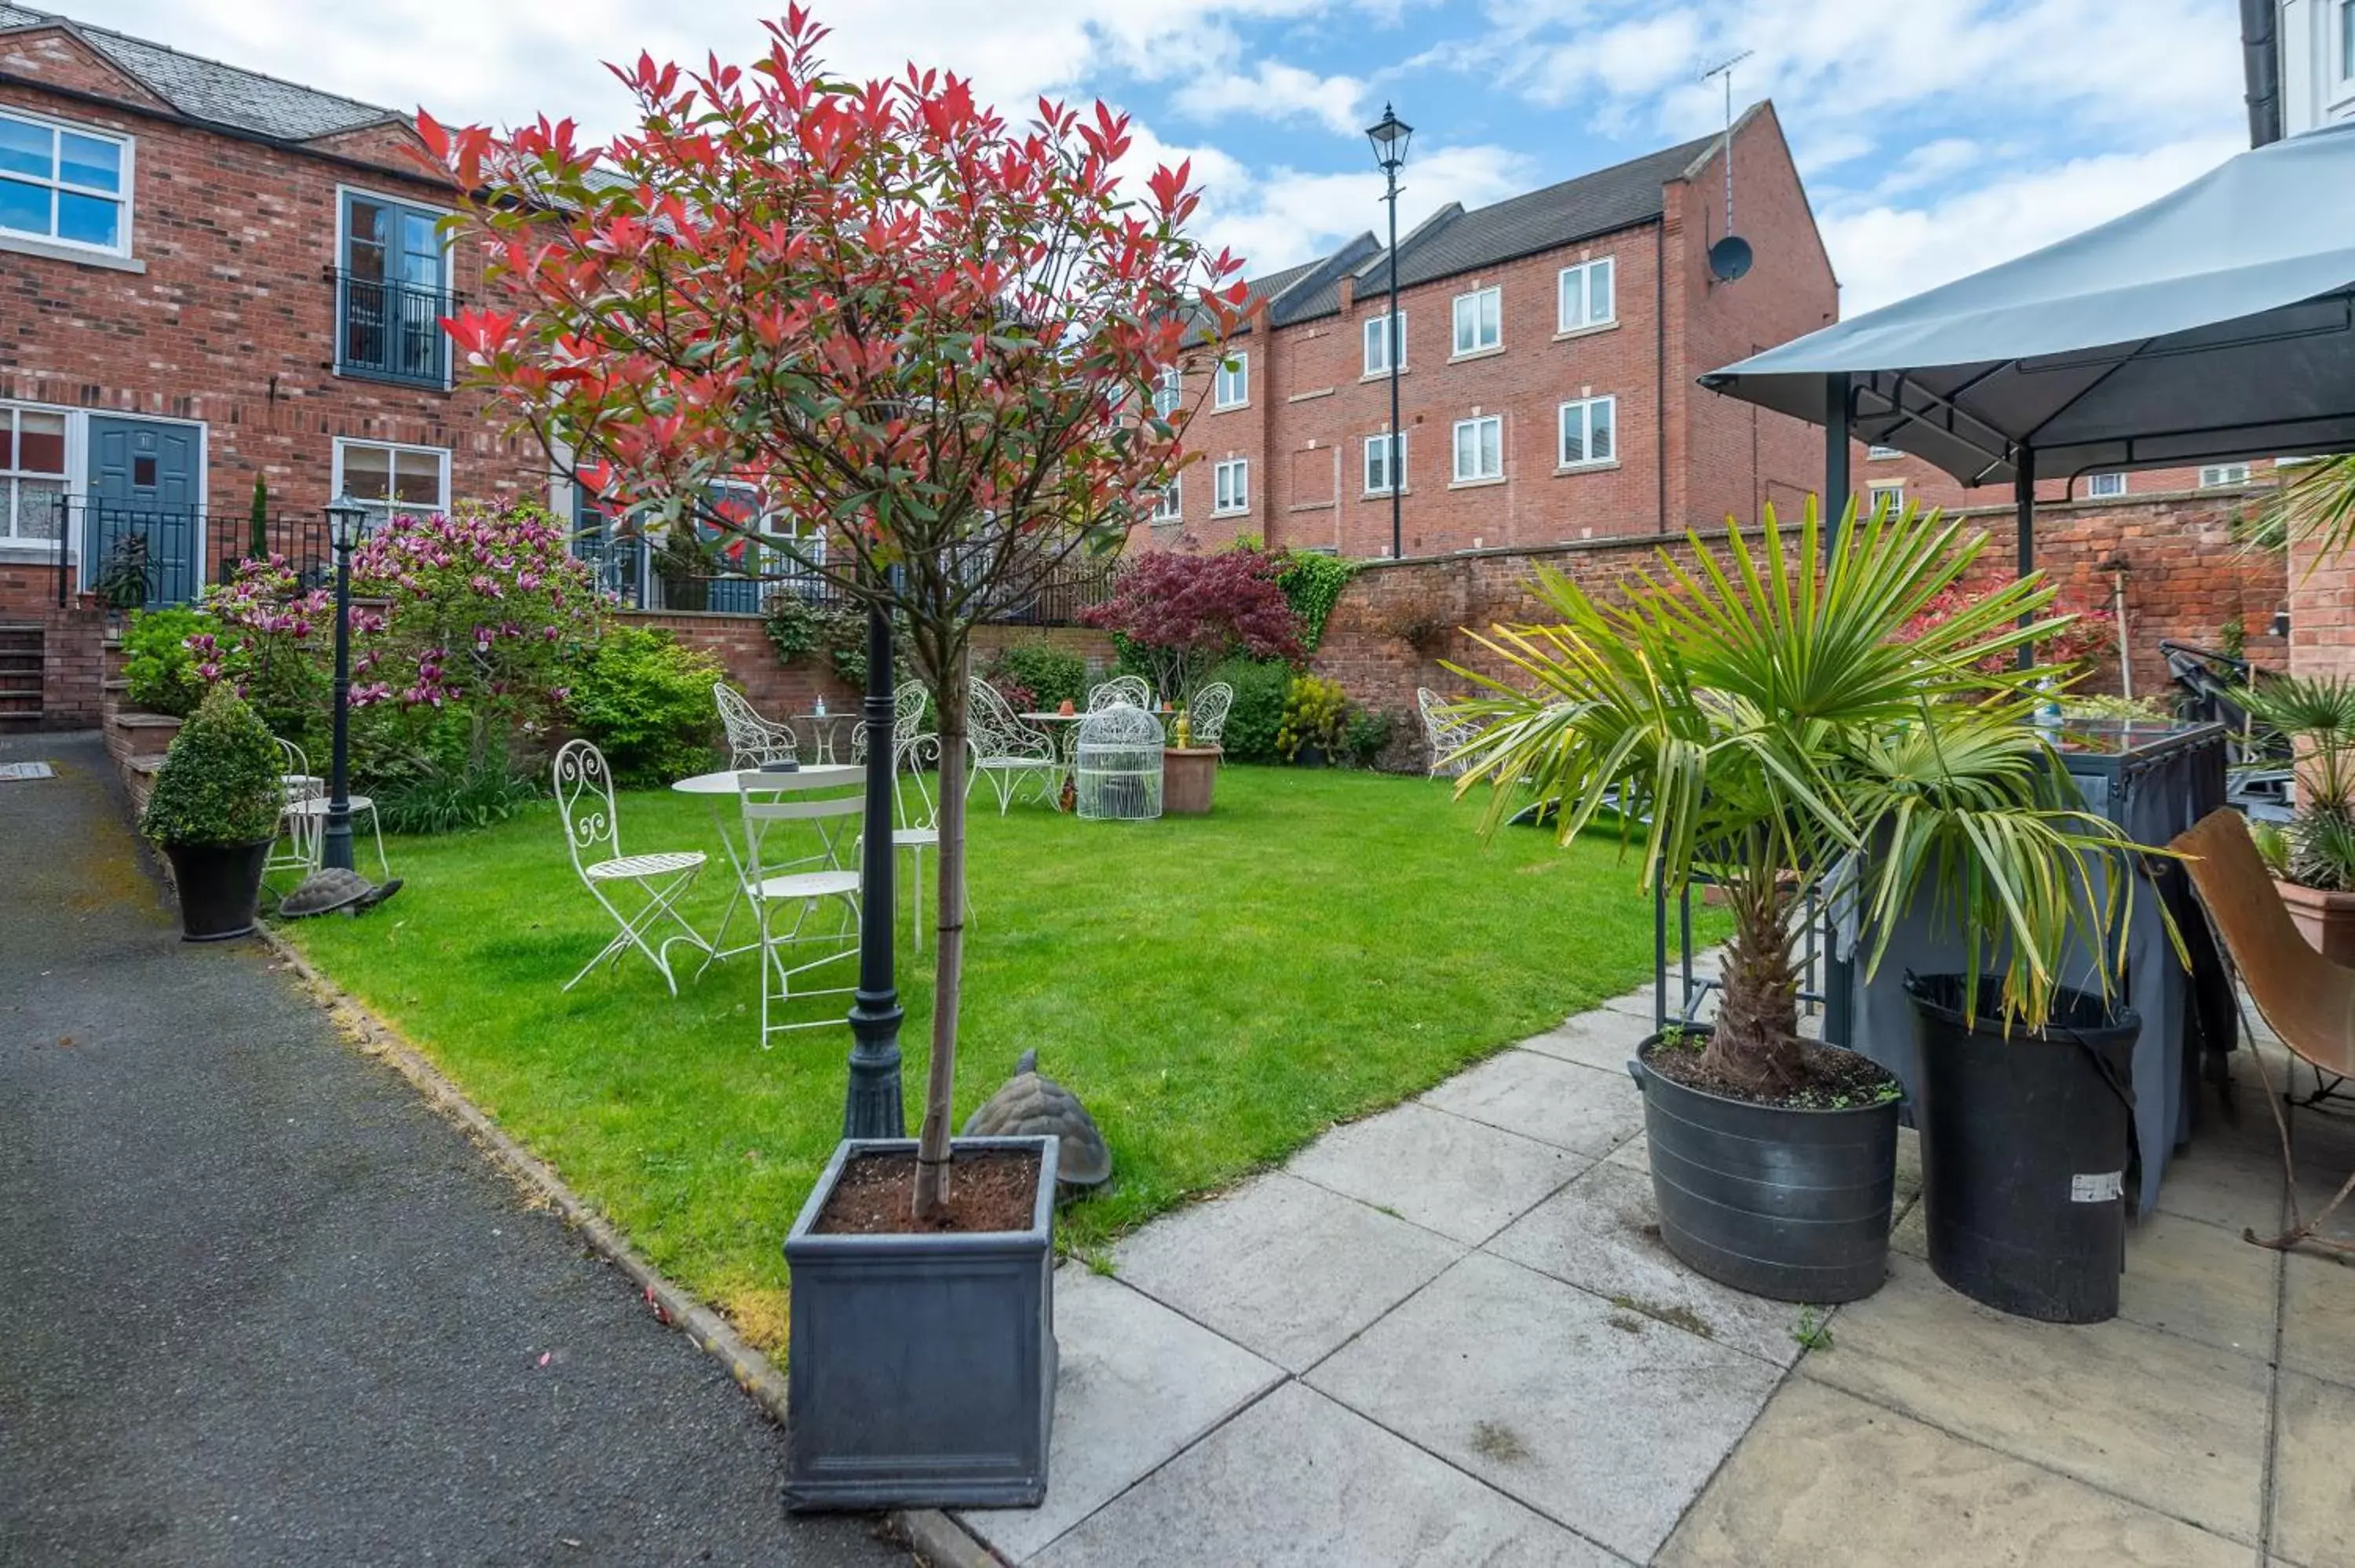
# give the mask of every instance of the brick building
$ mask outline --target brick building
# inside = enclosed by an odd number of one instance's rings
[[[335,493],[425,510],[474,496],[550,495],[546,458],[502,437],[477,393],[451,388],[451,355],[437,319],[481,282],[478,260],[436,233],[447,189],[423,169],[409,117],[0,1],[0,620],[19,668],[38,629],[52,669],[96,662],[58,600],[60,542],[69,591],[87,588],[129,534],[144,541],[151,601],[185,599],[244,549],[255,478],[267,478],[275,546],[317,541],[322,508]],[[89,723],[93,698],[52,679],[47,709],[19,675],[0,696],[0,715]]]
[[[1806,425],[1697,388],[1699,373],[1824,325],[1837,316],[1837,284],[1773,107],[1762,102],[1742,115],[1732,133],[1739,228],[1757,256],[1753,270],[1732,284],[1711,277],[1706,251],[1724,232],[1724,136],[1692,142],[1476,210],[1450,203],[1399,242],[1404,556],[1536,546],[1710,525],[1806,492],[1821,468],[1819,438]],[[1327,257],[1252,281],[1245,324],[1222,366],[1207,356],[1186,369],[1164,396],[1196,409],[1188,430],[1188,462],[1149,531],[1156,543],[1209,547],[1251,534],[1269,543],[1375,558],[1391,553],[1386,335],[1390,255],[1367,233]]]

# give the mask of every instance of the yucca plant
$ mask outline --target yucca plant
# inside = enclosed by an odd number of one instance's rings
[[[2272,729],[2294,744],[2296,752],[2298,807],[2286,832],[2285,879],[2302,886],[2329,892],[2355,891],[2355,680],[2340,677],[2271,676],[2238,692],[2236,699],[2256,724]]]
[[[1562,802],[1555,821],[1565,842],[1609,806],[1621,816],[1623,842],[1640,844],[1642,885],[1677,890],[1698,878],[1719,884],[1732,917],[1718,1018],[1700,1065],[1713,1078],[1758,1099],[1785,1099],[1807,1086],[1809,1055],[1798,1031],[1796,941],[1804,890],[1854,851],[1868,871],[1857,891],[1875,963],[1895,918],[1927,887],[1966,936],[1971,969],[1999,974],[2006,1019],[2042,1022],[2073,934],[2126,928],[2110,918],[2129,880],[2101,870],[2134,848],[2112,823],[2085,810],[2048,736],[2029,721],[2045,682],[2065,682],[2065,668],[2017,668],[2016,652],[2064,628],[2041,576],[2009,582],[1966,599],[1933,624],[1908,629],[1928,605],[1964,580],[1987,542],[1931,511],[1848,516],[1827,565],[1812,504],[1794,539],[1768,509],[1753,543],[1736,532],[1720,550],[1692,539],[1693,567],[1668,556],[1604,597],[1544,570],[1538,593],[1551,620],[1474,639],[1504,664],[1503,678],[1456,670],[1487,694],[1463,705],[1486,727],[1467,747],[1459,791],[1490,788],[1489,832],[1533,794]]]

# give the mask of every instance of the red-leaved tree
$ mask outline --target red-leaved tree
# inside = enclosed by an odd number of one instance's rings
[[[923,69],[860,84],[827,75],[815,52],[826,32],[795,5],[756,62],[689,70],[642,57],[614,72],[636,98],[638,126],[602,148],[580,145],[571,122],[449,130],[421,115],[420,131],[453,176],[466,225],[488,241],[491,303],[446,323],[476,381],[639,528],[700,522],[741,537],[751,527],[709,504],[718,485],[751,487],[763,517],[788,516],[828,539],[824,560],[795,558],[794,570],[901,612],[939,716],[942,763],[936,992],[916,1202],[921,1218],[940,1213],[949,1143],[963,943],[967,635],[975,621],[1025,602],[1076,552],[1114,550],[1179,460],[1180,422],[1154,411],[1153,387],[1189,344],[1229,337],[1244,297],[1238,261],[1188,237],[1198,199],[1188,167],[1156,169],[1136,191],[1114,172],[1132,143],[1127,121],[1099,103],[1086,115],[1048,101],[1019,128],[977,101],[965,79]]]
[[[1258,549],[1240,548],[1208,554],[1147,551],[1123,567],[1111,598],[1083,613],[1082,620],[1125,638],[1151,673],[1157,694],[1173,702],[1189,699],[1209,667],[1234,653],[1296,659],[1302,656],[1300,619],[1277,580],[1277,561]]]

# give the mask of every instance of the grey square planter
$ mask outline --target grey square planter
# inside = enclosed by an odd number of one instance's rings
[[[1035,1506],[1044,1499],[1058,1359],[1052,1318],[1052,1221],[1059,1144],[1052,1137],[955,1139],[955,1155],[996,1148],[1033,1150],[1039,1156],[1039,1185],[1028,1230],[993,1234],[815,1234],[812,1231],[847,1160],[868,1150],[913,1150],[912,1140],[844,1140],[800,1213],[783,1248],[791,1269],[787,1502],[794,1510]]]

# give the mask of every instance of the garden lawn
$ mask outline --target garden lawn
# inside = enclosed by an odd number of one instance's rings
[[[1614,842],[1555,847],[1549,833],[1507,827],[1485,848],[1476,833],[1477,802],[1453,802],[1445,783],[1364,773],[1231,767],[1220,773],[1215,814],[1137,824],[1082,822],[1028,801],[1001,819],[986,787],[974,799],[969,932],[957,1102],[959,1121],[1003,1082],[1026,1047],[1090,1107],[1115,1155],[1110,1188],[1065,1208],[1058,1230],[1066,1245],[1085,1252],[1180,1200],[1282,1159],[1328,1127],[1417,1094],[1473,1060],[1638,983],[1650,973],[1650,906]],[[285,931],[323,970],[400,1029],[472,1097],[623,1227],[655,1265],[728,1311],[758,1344],[783,1351],[786,1276],[781,1242],[838,1139],[849,1032],[837,1023],[758,1046],[757,957],[744,954],[696,979],[685,948],[677,999],[638,954],[559,991],[613,930],[572,873],[551,804],[490,830],[391,842],[400,896],[366,917],[292,923]],[[658,791],[621,798],[622,842],[633,853],[701,847],[712,863],[685,907],[708,935],[726,897],[726,862],[704,802]],[[916,1129],[928,1053],[932,948],[913,952],[904,902],[898,921],[908,1128]],[[799,1002],[802,1016],[840,1019],[848,997]]]

